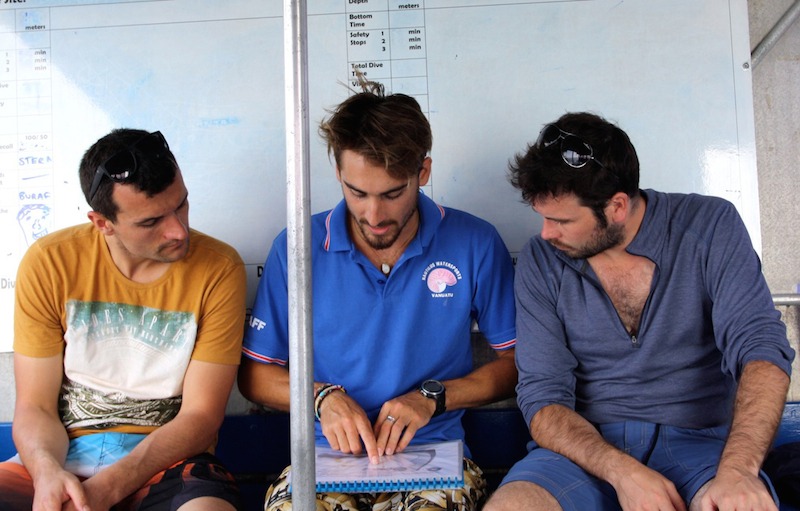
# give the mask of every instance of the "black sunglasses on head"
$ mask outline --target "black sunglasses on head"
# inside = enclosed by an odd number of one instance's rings
[[[602,163],[593,156],[593,148],[589,144],[573,134],[562,130],[556,124],[547,124],[541,131],[537,139],[536,146],[543,148],[547,148],[560,141],[560,149],[562,158],[565,163],[571,167],[576,168],[581,168],[585,166],[589,160],[593,160],[602,167]]]
[[[159,130],[144,136],[128,147],[116,153],[97,167],[89,194],[89,202],[92,201],[104,177],[108,177],[112,181],[116,183],[123,183],[133,176],[140,165],[135,154],[143,155],[155,159],[166,157],[169,153],[169,145]]]

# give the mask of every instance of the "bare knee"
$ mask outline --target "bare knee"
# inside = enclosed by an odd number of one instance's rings
[[[235,507],[226,501],[222,499],[214,497],[200,497],[191,500],[182,505],[178,509],[178,511],[235,511]]]
[[[541,487],[532,483],[521,481],[515,481],[501,486],[488,500],[483,509],[485,511],[560,511],[562,509],[555,498],[547,491]]]
[[[692,498],[690,502],[689,509],[691,511],[700,511],[701,507],[701,501],[703,496],[706,492],[711,483],[711,480],[705,483],[695,494]]]

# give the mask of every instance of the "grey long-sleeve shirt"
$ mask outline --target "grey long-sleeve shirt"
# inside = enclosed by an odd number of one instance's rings
[[[740,216],[730,202],[713,197],[644,191],[646,210],[642,225],[626,251],[651,259],[656,265],[649,297],[643,312],[637,337],[629,335],[613,305],[587,261],[572,259],[536,235],[522,250],[516,272],[518,403],[528,424],[541,407],[556,403],[572,408],[593,423],[638,420],[691,428],[712,427],[730,422],[735,384],[745,364],[755,360],[770,361],[789,374],[794,351],[790,348],[779,312],[775,309],[757,257]]]

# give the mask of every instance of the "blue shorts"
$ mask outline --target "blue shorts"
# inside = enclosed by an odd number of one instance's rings
[[[241,509],[239,489],[234,479],[217,458],[208,453],[203,453],[177,463],[152,477],[143,487],[113,507],[113,511],[174,511],[190,500],[203,497],[215,497],[227,501],[237,509]],[[82,480],[92,476],[129,453],[146,436],[142,435],[115,433],[96,433],[71,440],[65,469],[75,474]],[[34,487],[30,476],[18,456],[0,464],[0,511],[29,511],[33,505]]]
[[[687,505],[702,486],[713,478],[728,434],[728,426],[702,429],[692,429],[629,421],[598,426],[600,433],[607,441],[672,481]],[[553,495],[564,510],[621,510],[614,488],[608,483],[593,476],[565,457],[543,448],[531,441],[528,446],[529,451],[525,458],[515,464],[500,484],[518,481],[525,481],[537,484]],[[769,479],[762,471],[761,477],[777,503],[777,495]]]

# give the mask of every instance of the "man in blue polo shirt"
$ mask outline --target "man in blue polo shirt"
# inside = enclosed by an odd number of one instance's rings
[[[319,128],[334,158],[344,198],[333,210],[312,216],[314,376],[317,443],[347,453],[366,453],[372,460],[404,450],[408,445],[465,438],[461,422],[463,409],[511,396],[516,381],[513,270],[509,254],[493,226],[471,215],[436,204],[419,190],[430,178],[432,137],[429,123],[414,98],[401,94],[384,95],[375,83],[372,91],[355,94],[341,104]],[[285,231],[278,236],[268,256],[244,342],[244,359],[238,385],[246,398],[278,410],[289,410],[287,267],[287,240]],[[469,449],[465,449],[463,489],[390,493],[318,494],[319,509],[380,509],[402,501],[406,507],[474,509],[484,497],[485,483],[479,468],[469,458]],[[471,328],[474,321],[499,357],[476,369],[472,367]],[[267,492],[267,510],[286,510],[291,506],[285,472]]]

